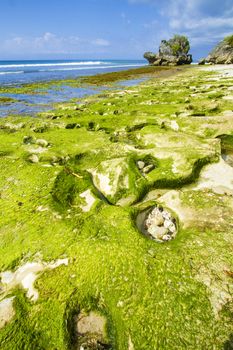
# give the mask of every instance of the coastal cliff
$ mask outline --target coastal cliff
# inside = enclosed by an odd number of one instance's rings
[[[206,58],[199,60],[199,64],[211,63],[212,64],[232,64],[233,62],[233,35],[232,35],[225,38],[219,43],[217,45],[210,53]]]

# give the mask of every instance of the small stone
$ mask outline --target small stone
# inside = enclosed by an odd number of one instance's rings
[[[176,121],[173,120],[173,122],[172,120],[170,125],[171,127],[174,131],[178,131],[179,130],[179,126]]]
[[[139,160],[138,162],[137,160],[137,165],[140,170],[141,170],[145,167],[145,163],[143,161]]]
[[[32,154],[28,159],[31,163],[38,163],[39,161],[39,159],[37,155],[36,154]]]
[[[176,227],[173,222],[168,228],[170,232],[175,233],[176,231]]]
[[[167,234],[168,230],[164,227],[153,226],[148,229],[148,232],[153,238],[161,240],[163,236]]]
[[[148,173],[154,169],[156,167],[152,164],[150,164],[146,166],[143,168],[143,173],[147,174]]]
[[[159,214],[158,214],[154,217],[151,219],[151,225],[160,226],[164,224],[164,219],[161,213]]]
[[[50,210],[46,207],[43,207],[42,205],[38,207],[37,207],[36,211],[41,212],[47,211]]]
[[[120,300],[119,300],[117,304],[117,308],[118,306],[119,308],[124,306],[124,302]]]
[[[164,223],[164,227],[167,228],[168,228],[172,225],[173,225],[172,221],[171,221],[167,219],[165,219]]]
[[[43,139],[37,139],[36,142],[36,144],[42,147],[47,147],[48,145],[48,141],[47,141]]]
[[[77,329],[79,334],[90,334],[88,333],[94,334],[98,334],[102,336],[105,332],[106,318],[96,313],[91,311],[87,316],[85,313],[81,313],[79,316],[77,324]]]
[[[163,209],[162,215],[164,219],[169,220],[171,219],[171,215],[168,211],[164,210]]]
[[[51,158],[51,162],[52,164],[57,163],[59,162],[60,158],[56,156],[52,156]]]
[[[169,235],[167,234],[163,236],[162,239],[164,241],[168,241],[172,239],[173,238]]]

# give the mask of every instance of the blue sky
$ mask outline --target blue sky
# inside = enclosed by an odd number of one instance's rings
[[[0,59],[52,59],[56,58],[67,59],[109,58],[124,59],[140,59],[145,51],[157,51],[161,39],[168,39],[175,33],[187,35],[191,44],[191,52],[195,59],[205,56],[214,45],[225,36],[233,33],[233,0],[121,0],[1,0],[0,23]]]

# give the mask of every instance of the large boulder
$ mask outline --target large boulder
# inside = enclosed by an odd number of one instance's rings
[[[188,54],[190,47],[188,39],[184,36],[174,35],[174,37],[167,41],[163,39],[159,47],[159,51],[157,54],[150,52],[146,52],[143,57],[148,60],[149,64],[157,66],[159,65],[166,66],[173,66],[187,64],[191,64],[192,60],[192,55]]]
[[[145,52],[144,54],[144,58],[148,60],[149,64],[153,64],[156,59],[156,55],[157,56],[155,53],[149,52]]]
[[[201,64],[205,63],[216,64],[232,64],[233,62],[233,35],[232,35],[223,39],[212,51],[203,61],[203,59],[198,63]]]

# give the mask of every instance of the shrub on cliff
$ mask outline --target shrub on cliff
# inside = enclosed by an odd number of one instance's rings
[[[201,64],[207,63],[214,64],[232,64],[233,62],[233,34],[229,36],[225,37],[222,41],[218,43],[205,59],[203,59],[198,63]]]
[[[188,54],[188,53],[190,49],[190,45],[189,41],[187,37],[182,35],[174,35],[174,37],[168,41],[168,43],[171,48],[173,55],[178,56],[186,54]]]
[[[227,36],[224,40],[229,46],[233,47],[233,35],[229,35],[231,36]]]

